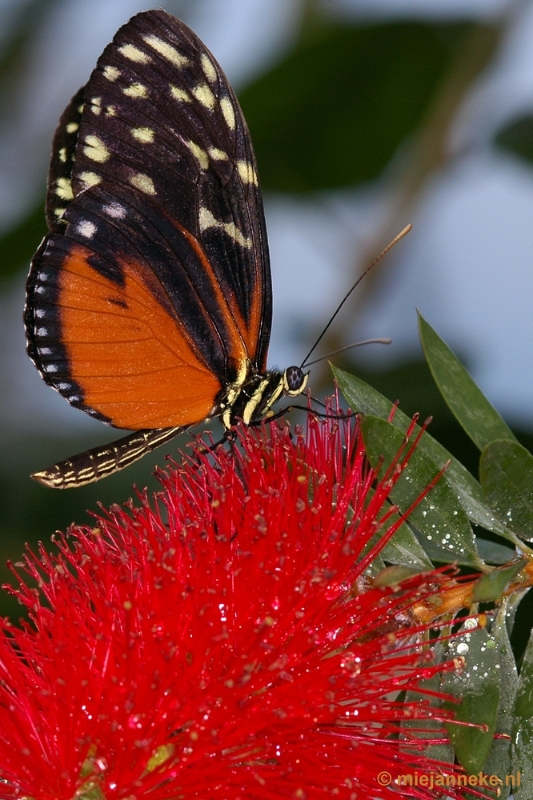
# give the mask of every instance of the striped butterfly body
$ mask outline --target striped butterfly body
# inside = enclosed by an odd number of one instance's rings
[[[49,232],[34,257],[28,279],[25,318],[28,352],[45,381],[74,406],[112,426],[134,431],[116,442],[76,456],[32,476],[44,484],[58,488],[78,487],[115,472],[200,421],[218,415],[228,432],[239,419],[250,425],[267,414],[280,395],[296,396],[305,390],[308,377],[299,366],[280,371],[265,371],[272,313],[270,268],[262,201],[250,136],[233,90],[211,53],[185,24],[161,10],[138,14],[122,27],[100,58],[86,86],[76,94],[62,116],[54,139],[46,205]]]

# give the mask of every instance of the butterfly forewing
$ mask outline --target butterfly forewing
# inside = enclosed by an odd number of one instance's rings
[[[48,182],[46,204],[46,214],[48,226],[52,230],[58,228],[64,230],[65,223],[62,219],[67,207],[74,198],[72,187],[72,175],[75,153],[83,110],[85,87],[82,87],[71,100],[61,117],[54,136]]]
[[[162,11],[140,13],[122,28],[104,52],[84,90],[77,94],[62,117],[55,139],[47,203],[51,234],[36,254],[28,282],[27,327],[30,354],[47,382],[78,407],[118,427],[137,429],[185,426],[216,412],[222,393],[249,369],[264,371],[271,323],[271,294],[269,264],[261,198],[249,135],[234,93],[212,55],[185,25]]]
[[[209,51],[187,27],[160,11],[137,16],[120,31],[100,59],[86,90],[86,110],[82,124],[74,177],[74,192],[100,177],[133,189],[149,216],[152,209],[151,201],[201,245],[212,274],[193,272],[191,276],[207,312],[220,332],[224,349],[236,326],[251,358],[263,366],[267,344],[260,339],[261,323],[270,330],[270,279],[262,206],[248,131],[233,91]],[[227,369],[235,369],[235,352],[225,352]],[[220,294],[213,290],[214,280],[223,290],[227,304],[220,303]],[[176,291],[181,291],[181,281],[175,280]]]

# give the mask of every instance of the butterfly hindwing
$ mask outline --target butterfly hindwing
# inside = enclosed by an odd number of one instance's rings
[[[140,429],[189,425],[216,411],[225,388],[235,382],[247,364],[264,371],[271,323],[270,273],[261,196],[248,131],[232,89],[212,55],[184,24],[159,10],[139,14],[122,27],[102,55],[86,87],[77,94],[62,117],[55,140],[49,182],[47,210],[51,232],[35,256],[29,278],[26,320],[30,353],[46,381],[77,406],[117,427]]]

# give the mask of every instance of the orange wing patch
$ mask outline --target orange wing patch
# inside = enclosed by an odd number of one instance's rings
[[[214,410],[216,398],[222,387],[220,382],[197,356],[177,322],[157,300],[143,282],[135,278],[136,268],[125,270],[125,286],[120,286],[103,276],[88,264],[89,251],[77,245],[67,257],[61,270],[60,287],[60,306],[62,341],[68,355],[71,377],[83,388],[85,405],[106,416],[114,426],[134,430],[149,428],[164,428],[192,424],[208,416]]]

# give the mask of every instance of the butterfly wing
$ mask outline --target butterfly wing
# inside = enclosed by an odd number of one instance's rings
[[[86,87],[76,95],[62,117],[55,137],[47,201],[47,215],[51,231],[32,261],[25,318],[29,353],[47,383],[78,407],[112,425],[135,430],[190,425],[215,412],[227,386],[243,381],[248,370],[265,370],[271,322],[271,291],[268,253],[261,196],[249,134],[234,93],[216,61],[199,39],[180,21],[161,11],[148,11],[133,17],[118,33],[102,55]]]

